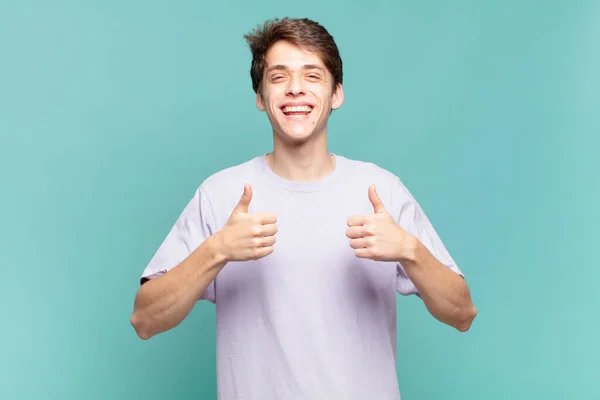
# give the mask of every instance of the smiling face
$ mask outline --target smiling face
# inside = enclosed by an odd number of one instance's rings
[[[325,134],[327,123],[331,110],[339,108],[342,104],[344,99],[342,87],[338,84],[334,91],[332,76],[317,53],[311,52],[286,41],[278,41],[267,52],[262,84],[256,98],[256,104],[259,109],[266,112],[271,123],[274,132],[278,137],[287,142],[299,143]]]

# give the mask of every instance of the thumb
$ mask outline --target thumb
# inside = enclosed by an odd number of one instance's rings
[[[386,210],[382,201],[377,194],[376,190],[375,185],[371,185],[369,188],[369,199],[372,205],[373,205],[374,211],[375,213],[379,213],[386,212]]]
[[[243,194],[233,212],[234,213],[248,213],[248,209],[250,202],[252,198],[252,189],[251,185],[247,184],[245,184]]]

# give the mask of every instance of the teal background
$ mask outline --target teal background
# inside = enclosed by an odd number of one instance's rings
[[[0,1],[0,84],[1,264],[0,399],[216,399],[214,306],[201,302],[178,328],[146,341],[139,340],[128,323],[140,273],[201,181],[209,174],[271,149],[271,135],[266,117],[255,108],[249,73],[250,55],[242,35],[267,18],[278,16],[308,16],[324,24],[337,39],[345,64],[345,105],[331,117],[330,150],[349,157],[375,162],[400,176],[424,209],[468,279],[479,314],[470,331],[462,334],[433,320],[417,297],[398,297],[398,374],[403,399],[600,399],[600,333],[597,259],[600,188],[598,184],[600,117],[600,2],[594,1],[409,1],[329,2],[232,1],[214,2],[70,1]]]

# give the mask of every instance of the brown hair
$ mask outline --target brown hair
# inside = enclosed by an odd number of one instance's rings
[[[306,18],[296,19],[287,17],[282,19],[274,19],[267,21],[263,24],[244,36],[248,43],[252,54],[252,62],[250,72],[253,89],[256,93],[260,88],[264,72],[266,55],[270,47],[280,40],[285,40],[320,55],[326,67],[333,76],[333,90],[343,81],[343,65],[338,48],[333,38],[323,26],[316,22]]]

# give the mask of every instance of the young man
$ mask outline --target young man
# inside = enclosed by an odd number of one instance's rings
[[[433,317],[463,332],[469,328],[476,313],[465,280],[424,213],[397,176],[373,164],[350,159],[328,152],[326,133],[328,117],[343,104],[342,63],[335,41],[321,25],[306,19],[271,20],[247,36],[253,56],[251,74],[257,107],[266,113],[272,126],[274,151],[209,176],[199,187],[144,271],[131,320],[139,337],[146,339],[179,325],[200,298],[216,304],[218,390],[220,399],[400,399],[396,371],[396,293],[420,295]]]

